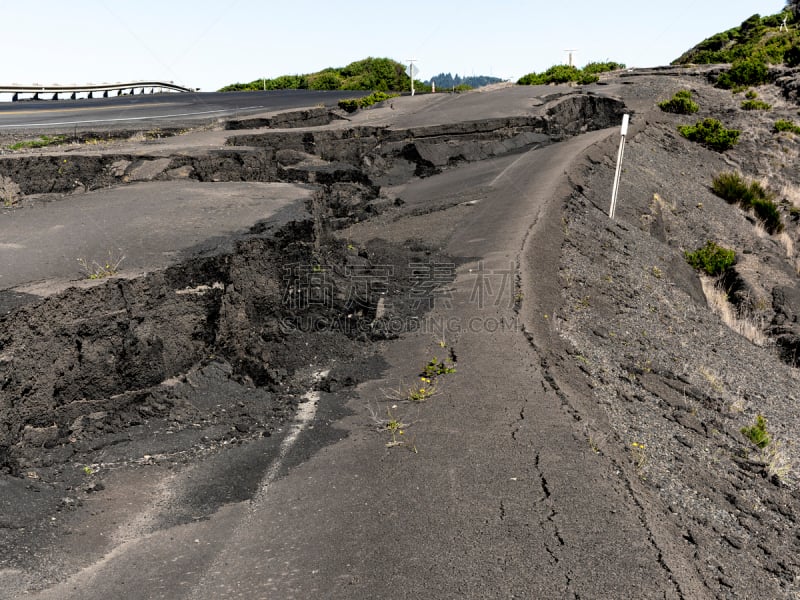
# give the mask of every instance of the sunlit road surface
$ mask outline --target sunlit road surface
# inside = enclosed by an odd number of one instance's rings
[[[144,121],[194,121],[234,115],[245,115],[259,112],[287,110],[317,105],[335,106],[341,98],[364,95],[360,92],[336,92],[301,90],[281,90],[264,92],[193,93],[127,96],[95,99],[47,101],[28,101],[0,103],[0,131],[47,127],[60,128],[122,125]]]

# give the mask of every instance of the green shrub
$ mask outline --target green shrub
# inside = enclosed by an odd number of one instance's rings
[[[757,415],[754,425],[749,427],[743,427],[740,431],[746,437],[756,446],[761,449],[767,448],[771,441],[767,429],[767,420],[761,415]]]
[[[344,99],[338,101],[338,106],[342,109],[349,113],[354,112],[360,108],[360,99]]]
[[[759,198],[752,201],[752,207],[756,216],[763,224],[765,229],[771,234],[781,233],[784,228],[781,215],[777,206],[772,200]]]
[[[765,59],[760,55],[754,55],[736,60],[728,71],[720,75],[717,81],[717,87],[728,89],[751,85],[760,85],[769,81],[769,71]]]
[[[558,84],[573,82],[583,85],[597,82],[599,79],[598,74],[603,72],[625,68],[624,64],[612,61],[596,62],[588,63],[582,70],[572,65],[555,65],[541,73],[529,73],[518,80],[518,85],[537,85]]]
[[[750,209],[756,200],[771,200],[771,195],[758,182],[754,181],[749,182],[737,173],[733,172],[722,173],[715,177],[712,182],[712,191],[721,198],[732,204],[739,204],[743,209]]]
[[[530,73],[522,77],[518,82],[521,85],[544,85],[552,83],[557,84],[568,83],[579,79],[581,74],[579,69],[570,65],[554,65],[542,73]]]
[[[753,110],[769,110],[772,108],[770,104],[759,100],[746,100],[741,104],[741,108],[748,111]]]
[[[701,144],[718,152],[723,152],[731,148],[737,143],[741,132],[739,130],[725,129],[721,122],[715,119],[708,118],[697,123],[693,126],[679,126],[678,131],[685,137],[690,140]]]
[[[348,112],[353,112],[360,108],[365,108],[397,96],[399,94],[389,94],[380,91],[376,91],[369,95],[361,98],[351,99],[343,99],[338,102],[339,107]]]
[[[789,132],[797,134],[800,134],[800,126],[796,125],[791,121],[787,120],[777,120],[774,125],[774,132]]]
[[[332,70],[327,70],[307,77],[308,89],[315,90],[339,90],[342,83],[342,77],[336,72]]]
[[[613,61],[607,61],[605,62],[590,62],[583,67],[583,72],[589,74],[597,74],[617,70],[625,69],[626,65],[624,64]]]
[[[740,205],[743,209],[747,210],[752,208],[757,218],[761,220],[766,230],[771,234],[780,233],[785,228],[778,208],[773,200],[773,196],[759,183],[755,181],[747,181],[737,173],[722,173],[714,178],[712,182],[712,191],[718,196],[730,203]]]
[[[784,60],[785,64],[789,67],[793,67],[800,66],[800,44],[797,44],[788,49],[784,54]]]
[[[685,258],[689,265],[698,270],[701,270],[711,276],[719,275],[736,262],[735,253],[733,250],[727,249],[719,245],[712,241],[708,241],[704,247],[698,249],[693,252],[684,252]]]
[[[678,114],[691,114],[696,113],[699,109],[699,105],[691,100],[691,91],[687,90],[681,90],[674,95],[670,100],[661,101],[658,105],[661,111]]]
[[[748,90],[745,95],[746,99],[751,100],[755,100],[758,96],[758,94],[753,90]]]

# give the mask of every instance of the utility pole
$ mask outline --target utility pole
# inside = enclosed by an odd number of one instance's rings
[[[578,49],[565,49],[564,51],[568,53],[568,64],[570,67],[574,66],[573,57],[573,53],[578,51]]]
[[[407,59],[409,63],[409,73],[411,84],[411,96],[415,96],[414,81],[414,63],[418,59]]]

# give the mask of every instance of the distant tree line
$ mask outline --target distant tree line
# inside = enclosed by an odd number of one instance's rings
[[[443,90],[466,86],[471,88],[475,88],[501,82],[501,78],[486,76],[469,76],[463,77],[457,74],[453,75],[450,73],[441,73],[430,78],[426,83],[429,85],[435,83],[436,88]]]

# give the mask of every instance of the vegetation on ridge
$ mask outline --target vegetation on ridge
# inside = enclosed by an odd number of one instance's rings
[[[303,75],[285,75],[272,79],[257,79],[248,83],[237,83],[222,87],[219,92],[294,89],[327,90],[370,90],[388,92],[392,91],[397,92],[410,90],[410,78],[406,72],[406,66],[392,59],[369,57],[340,68],[327,68],[317,72]],[[426,84],[415,80],[415,89],[422,90],[426,89]]]
[[[755,14],[744,21],[739,26],[711,36],[671,63],[675,65],[696,64],[732,63],[749,59],[755,59],[764,64],[786,64],[791,67],[800,64],[800,31],[796,28],[800,21],[800,13],[795,2],[789,2],[785,10],[778,14],[764,17]],[[788,30],[780,28],[785,17],[787,22]]]
[[[397,96],[399,94],[387,94],[383,92],[377,91],[369,95],[361,98],[346,99],[338,101],[338,106],[347,112],[354,112],[360,108],[365,108]]]
[[[598,74],[601,73],[625,68],[624,64],[611,61],[604,62],[593,62],[589,63],[580,69],[571,65],[555,65],[541,73],[529,73],[518,80],[518,85],[535,85],[560,84],[574,82],[582,85],[594,83],[599,80]]]

